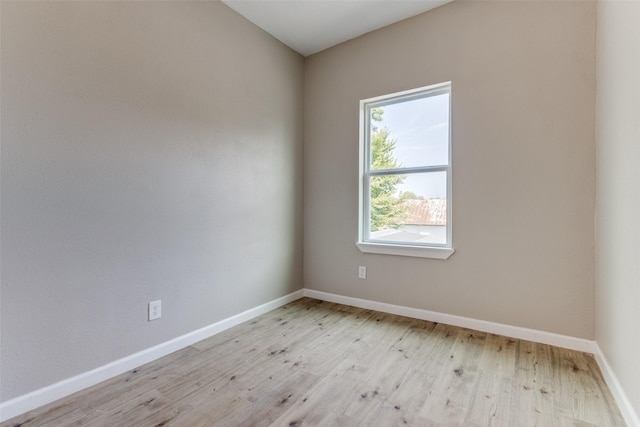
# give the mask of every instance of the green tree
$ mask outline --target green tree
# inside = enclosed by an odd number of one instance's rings
[[[370,228],[371,232],[391,228],[397,228],[406,216],[406,212],[395,188],[405,180],[405,175],[383,175],[370,177]],[[396,140],[391,138],[389,128],[371,125],[371,170],[392,169],[402,166],[394,156],[394,152],[396,145]],[[371,122],[382,123],[384,112],[383,108],[374,108],[371,112]]]
[[[424,197],[416,194],[412,191],[405,191],[400,193],[399,198],[399,199],[403,201],[408,200],[424,200]]]

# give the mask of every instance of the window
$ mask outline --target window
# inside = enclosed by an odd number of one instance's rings
[[[362,252],[446,259],[453,254],[451,214],[451,151],[450,106],[451,82],[436,85],[364,100],[360,104],[361,115],[360,184],[359,235],[357,245]]]

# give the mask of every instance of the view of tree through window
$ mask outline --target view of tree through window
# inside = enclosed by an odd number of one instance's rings
[[[367,119],[367,146],[368,160],[365,170],[365,184],[368,197],[364,209],[366,223],[364,241],[444,246],[450,245],[450,224],[448,220],[449,204],[449,188],[448,183],[450,172],[449,109],[450,93],[447,87],[421,91],[407,95],[391,96],[365,104]]]
[[[403,175],[385,175],[372,177],[370,184],[370,231],[377,231],[389,228],[397,228],[407,214],[406,208],[402,205],[397,193],[397,186],[407,178]],[[396,141],[390,137],[389,128],[372,125],[371,130],[371,169],[380,170],[398,168],[402,166],[394,156]],[[381,122],[384,112],[383,108],[374,108],[371,113],[371,120],[375,123]]]

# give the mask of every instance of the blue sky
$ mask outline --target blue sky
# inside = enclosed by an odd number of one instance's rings
[[[375,126],[386,127],[390,130],[390,137],[396,140],[396,146],[394,154],[403,167],[428,166],[447,164],[448,160],[449,108],[449,93],[385,106],[384,110],[383,121]],[[411,191],[426,198],[435,197],[446,197],[446,173],[429,173],[428,174],[410,175],[398,189],[402,191]]]

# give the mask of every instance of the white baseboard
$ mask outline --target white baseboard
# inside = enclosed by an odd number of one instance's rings
[[[300,290],[292,293],[194,331],[89,371],[53,384],[7,401],[0,403],[0,422],[4,421],[99,383],[193,344],[260,315],[268,312],[303,297],[304,291]]]
[[[629,427],[640,427],[640,419],[634,409],[627,395],[624,391],[617,377],[600,348],[596,341],[595,346],[594,356],[599,366],[605,380],[626,422]]]
[[[393,314],[441,323],[516,338],[589,353],[594,353],[594,341],[542,331],[458,316],[426,310],[407,307],[350,297],[307,289],[304,289],[304,295],[311,298]]]

